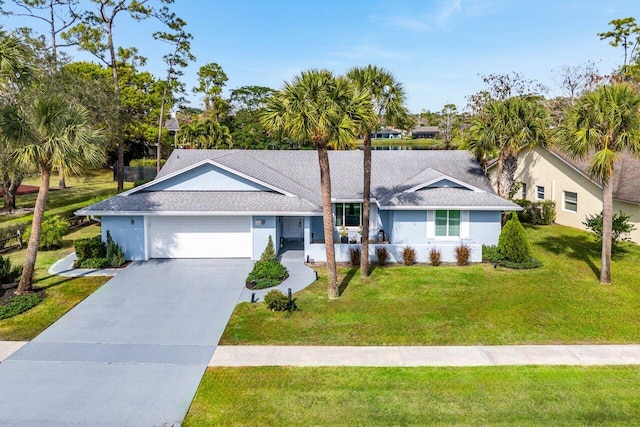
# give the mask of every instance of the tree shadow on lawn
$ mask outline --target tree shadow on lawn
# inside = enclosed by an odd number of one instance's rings
[[[36,288],[43,290],[57,286],[65,283],[75,279],[75,277],[68,277],[62,278],[60,275],[56,277],[61,277],[61,280],[60,280],[43,285],[40,286],[36,285],[40,282],[42,282],[52,278],[57,276],[49,276],[43,277],[36,280],[33,280],[32,283],[33,287]]]
[[[573,236],[561,235],[562,236],[555,235],[553,236],[548,236],[538,241],[538,243],[553,254],[565,256],[586,263],[598,279],[600,276],[600,268],[592,261],[592,256],[599,256],[599,252],[596,247],[592,239],[586,235]]]
[[[359,270],[360,269],[356,267],[352,267],[344,277],[341,282],[338,289],[339,293],[340,297],[344,293],[351,281]]]

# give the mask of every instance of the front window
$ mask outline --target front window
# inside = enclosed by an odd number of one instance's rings
[[[572,212],[577,212],[578,195],[574,192],[564,191],[564,210]]]
[[[544,200],[545,198],[545,190],[544,186],[537,186],[536,192],[536,196],[537,200]]]
[[[460,220],[461,216],[459,210],[436,210],[436,236],[451,237],[460,237]]]
[[[527,185],[526,183],[522,183],[522,188],[521,186],[522,192],[522,199],[526,199],[527,197]]]
[[[357,227],[362,225],[362,203],[337,203],[335,206],[336,226]]]

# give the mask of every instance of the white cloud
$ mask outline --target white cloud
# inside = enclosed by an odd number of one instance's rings
[[[436,23],[439,25],[437,26],[446,28],[451,18],[461,13],[462,11],[462,0],[445,0],[438,9],[436,13]]]

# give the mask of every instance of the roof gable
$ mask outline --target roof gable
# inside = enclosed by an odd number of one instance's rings
[[[271,191],[271,189],[254,181],[222,168],[210,162],[206,162],[173,176],[147,187],[144,191]]]
[[[143,191],[274,191],[287,196],[294,196],[293,194],[226,166],[214,160],[205,159],[172,173],[166,174],[150,182],[120,194],[125,196]]]
[[[473,186],[456,179],[450,177],[444,175],[426,183],[415,186],[406,192],[411,192],[420,191],[437,188],[454,188],[475,191],[483,191]]]

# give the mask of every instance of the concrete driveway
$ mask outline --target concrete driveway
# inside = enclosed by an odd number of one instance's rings
[[[192,260],[154,260],[132,264],[0,365],[0,425],[177,425],[182,422],[202,376],[244,287],[244,281],[253,264],[250,260]]]

